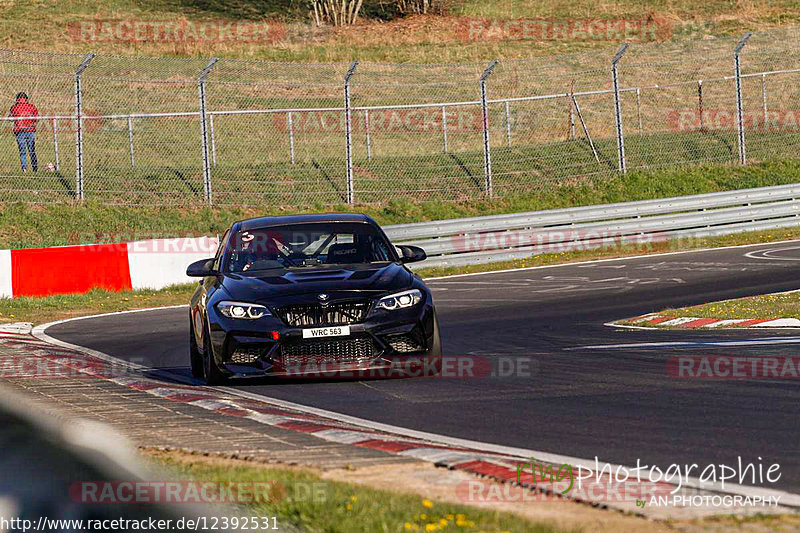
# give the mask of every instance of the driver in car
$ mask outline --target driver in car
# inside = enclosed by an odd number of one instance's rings
[[[245,272],[253,268],[258,262],[273,261],[278,261],[278,256],[276,245],[271,240],[271,236],[265,234],[261,234],[257,236],[248,232],[243,232],[237,246],[232,258],[232,265],[235,271]]]

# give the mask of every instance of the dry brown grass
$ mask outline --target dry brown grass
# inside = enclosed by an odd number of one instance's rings
[[[155,20],[220,19],[226,16],[221,13],[207,13],[200,10],[178,11],[167,2],[149,4],[147,8],[128,2],[112,1],[90,8],[87,3],[76,0],[66,0],[59,2],[44,2],[40,5],[0,3],[0,30],[0,46],[14,48],[24,47],[70,52],[84,52],[90,49],[103,53],[182,56],[221,56],[321,62],[350,60],[411,62],[474,61],[495,58],[517,58],[575,51],[609,43],[551,42],[462,42],[456,34],[460,17],[509,18],[612,18],[661,19],[672,23],[677,37],[701,37],[711,34],[766,30],[800,21],[800,5],[790,0],[710,0],[700,3],[693,0],[604,1],[582,0],[552,0],[546,3],[527,0],[486,1],[468,0],[453,3],[447,16],[417,15],[386,23],[362,18],[355,26],[342,28],[316,27],[299,14],[300,19],[286,22],[286,37],[276,44],[215,42],[146,43],[104,42],[87,43],[70,39],[66,24],[83,20],[114,19]],[[266,11],[261,18],[268,19],[278,15]],[[228,18],[235,19],[233,12]]]

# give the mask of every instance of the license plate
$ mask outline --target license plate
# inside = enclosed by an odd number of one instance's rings
[[[317,338],[322,337],[345,336],[350,336],[350,326],[335,326],[333,327],[314,328],[308,329],[303,329],[303,338]]]

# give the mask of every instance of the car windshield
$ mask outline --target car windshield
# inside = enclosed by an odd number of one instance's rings
[[[391,262],[397,259],[391,250],[390,245],[376,227],[367,223],[307,223],[291,225],[266,227],[257,229],[237,232],[231,236],[226,253],[226,272],[241,273],[250,271],[283,268],[303,268],[324,265],[350,265]]]

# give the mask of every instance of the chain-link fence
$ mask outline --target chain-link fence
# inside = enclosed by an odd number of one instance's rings
[[[796,156],[800,135],[798,36],[794,29],[734,38],[632,45],[559,56],[479,64],[399,65],[371,63],[304,64],[218,59],[185,59],[0,51],[0,92],[12,105],[17,92],[25,92],[39,109],[35,142],[39,170],[33,173],[29,153],[23,166],[14,137],[24,117],[2,116],[6,148],[0,151],[0,200],[42,203],[88,201],[131,205],[188,204],[299,206],[381,202],[397,198],[463,200],[531,193],[554,194],[558,189],[641,169],[712,163],[740,164]]]

